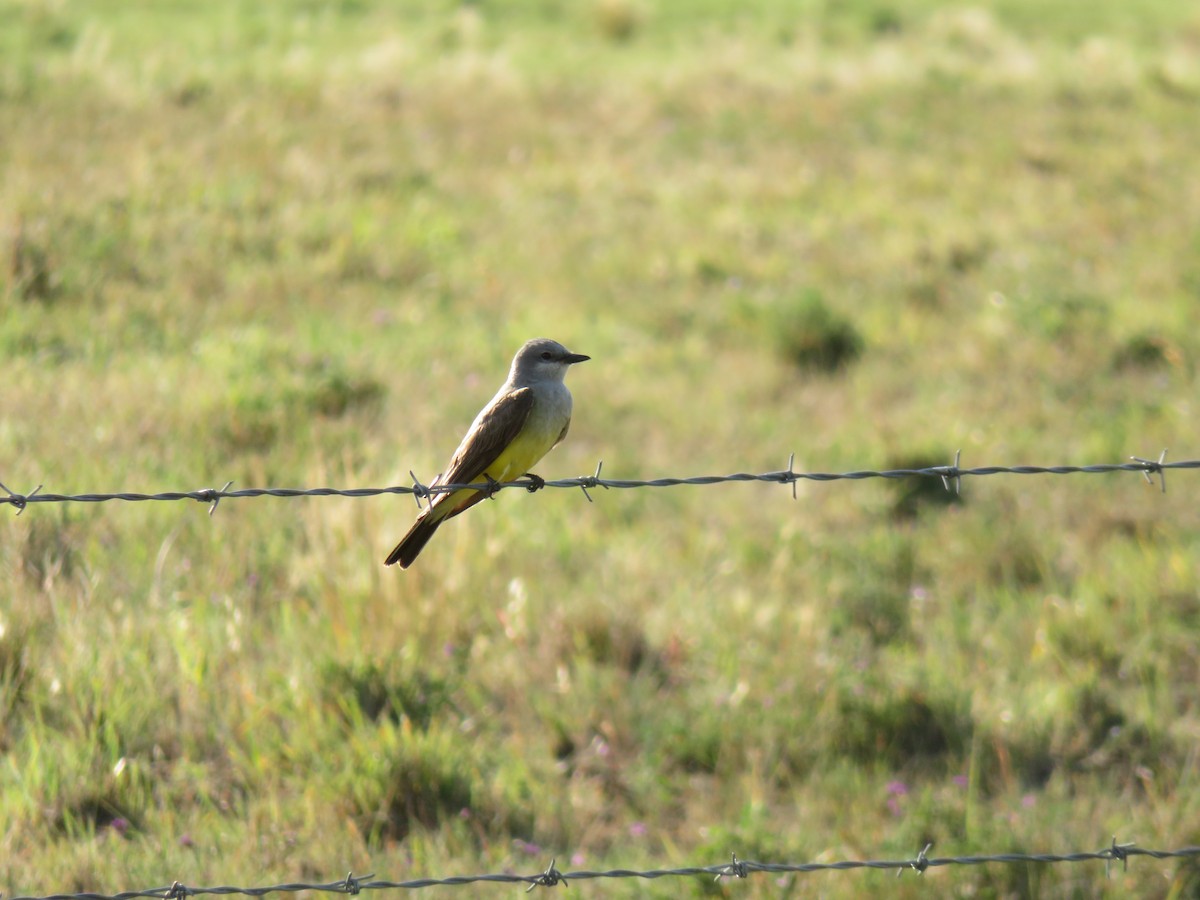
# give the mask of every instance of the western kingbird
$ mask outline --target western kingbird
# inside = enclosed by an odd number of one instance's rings
[[[514,357],[506,382],[479,413],[451,459],[446,472],[435,478],[432,485],[506,482],[528,474],[533,491],[544,482],[528,470],[567,435],[572,409],[572,397],[563,380],[568,368],[591,357],[571,352],[557,341],[543,338],[527,341]],[[443,521],[457,515],[491,495],[489,490],[462,489],[436,494],[401,541],[386,558],[385,564],[409,567]]]

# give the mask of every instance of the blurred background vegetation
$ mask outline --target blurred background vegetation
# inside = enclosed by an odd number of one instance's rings
[[[435,474],[526,338],[545,334],[594,357],[570,375],[577,408],[569,439],[538,468],[548,479],[590,472],[633,478],[781,469],[794,451],[798,471],[948,464],[1082,464],[1198,452],[1197,368],[1200,334],[1200,14],[1177,0],[1054,2],[622,0],[167,2],[0,0],[0,479],[17,491],[184,490],[212,486],[379,486]],[[1193,474],[1179,472],[1164,496],[1134,475],[973,479],[953,504],[936,482],[801,484],[800,493],[764,484],[617,492],[508,492],[449,525],[408,573],[380,566],[416,510],[408,498],[226,501],[211,520],[194,504],[39,505],[0,519],[0,888],[9,894],[336,879],[349,870],[397,879],[488,871],[698,865],[738,858],[789,861],[909,857],[931,840],[936,854],[1095,850],[1116,836],[1158,849],[1199,843],[1200,522]],[[725,883],[571,884],[579,894],[857,895],[883,885],[894,895],[1022,896],[1099,894],[1098,867],[938,869],[921,882],[859,872]],[[1111,886],[1138,896],[1192,896],[1200,884],[1194,865],[1138,859]]]

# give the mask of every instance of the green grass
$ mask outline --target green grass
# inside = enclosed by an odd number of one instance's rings
[[[587,3],[77,3],[0,2],[0,479],[15,490],[85,491],[392,484],[433,477],[525,338],[547,334],[594,358],[570,374],[577,410],[569,439],[538,467],[542,476],[648,477],[781,469],[825,471],[948,463],[961,447],[964,465],[1119,462],[1130,455],[1196,457],[1200,304],[1199,19],[1184,3],[939,4],[611,1]],[[798,493],[764,484],[630,491],[507,493],[447,526],[410,572],[380,565],[416,510],[407,497],[227,500],[210,519],[199,504],[35,505],[0,522],[0,891],[18,894],[335,879],[348,870],[399,880],[491,871],[710,864],[738,858],[791,861],[910,857],[930,840],[937,855],[1099,849],[1113,836],[1157,849],[1200,843],[1196,761],[1200,526],[1192,474],[1173,472],[1166,495],[1131,475],[966,479],[957,504],[908,482],[801,483]],[[928,894],[1087,896],[1104,889],[1101,866],[945,868],[896,882],[889,873],[826,873],[737,885],[746,896]],[[1110,885],[1134,896],[1188,896],[1196,869],[1135,859]],[[708,894],[711,882],[571,883],[582,896]]]

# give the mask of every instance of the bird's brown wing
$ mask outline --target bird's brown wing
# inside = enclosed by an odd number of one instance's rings
[[[504,450],[520,433],[524,427],[534,404],[534,393],[529,387],[509,392],[492,404],[489,410],[463,440],[451,461],[446,473],[439,481],[443,484],[458,484],[475,483]]]
[[[464,438],[445,472],[433,481],[433,485],[476,483],[525,426],[533,406],[533,390],[524,388],[504,395],[491,404]],[[418,516],[410,530],[384,561],[389,565],[399,562],[402,568],[409,567],[443,521],[459,514],[488,496],[488,492],[438,493],[433,501]]]

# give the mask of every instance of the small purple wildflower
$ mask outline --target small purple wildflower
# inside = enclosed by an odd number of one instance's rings
[[[906,796],[909,792],[909,787],[905,782],[898,780],[893,780],[888,783],[886,787],[886,791],[888,795],[887,803],[887,807],[894,817],[900,817],[903,813],[902,798]]]
[[[542,855],[542,848],[535,843],[516,839],[514,842],[516,848],[527,855],[534,856]]]

